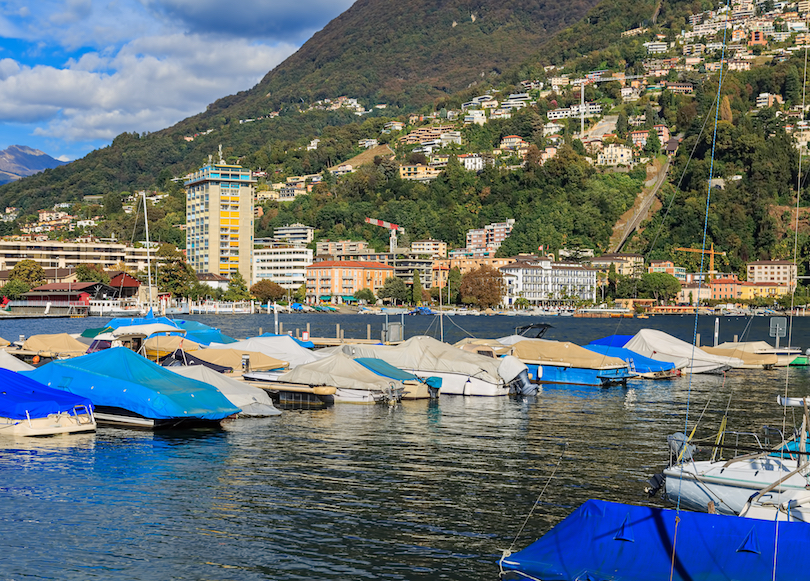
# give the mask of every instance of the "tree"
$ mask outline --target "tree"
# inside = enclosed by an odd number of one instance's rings
[[[727,95],[722,98],[720,108],[720,119],[729,123],[733,122],[733,116],[729,99]]]
[[[378,294],[379,298],[386,299],[390,299],[404,303],[410,299],[411,295],[410,291],[402,280],[396,277],[390,277],[385,280],[384,286],[379,290]]]
[[[372,304],[376,302],[375,296],[372,290],[367,288],[364,288],[359,290],[354,293],[354,297],[359,301],[364,301],[369,304]]]
[[[275,302],[284,297],[286,293],[286,289],[274,282],[269,280],[262,280],[250,287],[250,294],[257,298],[260,302],[265,303]]]
[[[104,271],[101,266],[92,264],[81,264],[76,267],[75,271],[78,282],[100,282],[104,284],[110,284],[110,277],[108,273]]]
[[[43,268],[36,262],[29,259],[25,259],[16,264],[9,275],[9,280],[17,280],[28,284],[30,288],[42,285],[45,279],[45,273]]]
[[[667,273],[658,272],[642,274],[641,286],[644,292],[652,296],[657,302],[659,300],[668,301],[680,292],[681,286],[677,278]]]
[[[505,292],[505,287],[502,275],[500,271],[488,265],[483,265],[478,268],[465,274],[462,278],[460,288],[460,293],[462,298],[462,302],[469,304],[475,304],[484,309],[500,304]]]
[[[120,194],[113,193],[109,193],[104,196],[103,202],[104,204],[104,211],[106,216],[110,216],[122,212],[123,206],[122,202],[122,198]]]
[[[447,298],[446,303],[450,304],[459,303],[459,293],[462,277],[459,267],[452,267],[448,274],[448,282],[446,288],[446,296]]]
[[[27,283],[18,279],[12,279],[2,287],[1,294],[11,300],[19,299],[33,287]]]
[[[175,296],[188,296],[197,280],[196,274],[190,265],[188,265],[183,254],[170,244],[162,244],[155,254],[159,261],[159,266],[155,270],[155,282],[159,290],[171,293]]]
[[[413,304],[420,304],[422,301],[422,288],[419,271],[414,268],[413,275],[412,296],[411,300]]]
[[[233,301],[250,300],[250,295],[245,280],[239,271],[232,274],[229,280],[227,289],[223,298],[227,301]]]
[[[306,298],[306,283],[302,283],[299,288],[294,292],[293,298],[298,302],[304,302]]]
[[[644,151],[654,156],[659,154],[661,147],[661,143],[656,130],[651,128],[648,133],[648,136],[644,147]]]

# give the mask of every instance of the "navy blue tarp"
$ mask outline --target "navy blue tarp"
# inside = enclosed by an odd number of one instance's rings
[[[218,420],[239,412],[221,392],[209,384],[180,376],[123,347],[114,347],[94,353],[66,360],[57,360],[25,373],[29,377],[53,387],[89,398],[95,406],[106,406],[122,408],[153,419],[194,418],[209,420]]]
[[[57,414],[71,410],[78,405],[86,405],[89,412],[91,408],[91,403],[89,399],[51,388],[16,372],[0,368],[0,417],[15,419],[38,418],[46,417],[50,414]]]
[[[602,581],[611,580],[632,581],[760,581],[764,580],[793,581],[807,578],[807,568],[802,558],[810,544],[810,526],[803,522],[780,522],[777,527],[775,522],[724,515],[699,513],[589,500],[528,548],[501,559],[501,566],[506,572],[502,579],[541,579],[545,581]],[[676,518],[680,519],[673,558]],[[774,558],[775,545],[779,554]]]

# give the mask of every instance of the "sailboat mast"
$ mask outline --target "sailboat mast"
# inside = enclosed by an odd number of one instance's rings
[[[142,191],[144,210],[145,232],[146,241],[147,255],[148,292],[148,304],[151,308],[152,302],[152,288],[151,265],[151,249],[149,235],[147,209],[146,190]]]

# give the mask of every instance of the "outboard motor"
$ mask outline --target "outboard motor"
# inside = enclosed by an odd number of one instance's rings
[[[647,482],[648,486],[645,487],[645,492],[651,497],[655,497],[664,486],[666,477],[662,472],[651,477]]]
[[[520,395],[535,395],[538,389],[536,385],[532,384],[528,375],[528,367],[517,358],[513,356],[507,355],[500,359],[500,364],[497,371],[509,389],[510,393],[514,393]],[[540,373],[538,370],[538,380]]]
[[[682,461],[691,461],[693,454],[696,449],[696,446],[687,443],[687,438],[685,434],[680,431],[666,437],[670,451],[677,462]]]
[[[518,374],[509,384],[510,394],[525,396],[529,396],[536,395],[538,391],[538,385],[531,382],[528,376],[528,369],[525,369]]]
[[[441,377],[431,376],[426,379],[425,382],[426,386],[427,386],[430,399],[438,399],[439,395],[439,391],[442,385],[442,381]]]

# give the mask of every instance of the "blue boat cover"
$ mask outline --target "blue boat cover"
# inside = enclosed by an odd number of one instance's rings
[[[612,335],[603,338],[592,341],[590,345],[603,345],[615,347],[624,347],[635,335]]]
[[[11,370],[0,368],[0,417],[15,419],[38,418],[46,417],[50,414],[57,414],[71,410],[78,405],[86,405],[88,410],[92,409],[91,401],[86,398],[48,387],[39,382]]]
[[[286,335],[289,336],[301,346],[308,349],[313,349],[315,346],[314,342],[310,341],[304,341],[297,338],[291,335]],[[257,337],[271,337],[286,336],[267,332],[260,335]]]
[[[646,357],[636,352],[621,347],[593,344],[583,346],[589,350],[604,355],[619,358],[630,363],[631,370],[640,373],[648,373],[662,371],[675,370],[675,364],[670,362],[660,361]]]
[[[418,381],[417,377],[411,374],[391,365],[383,360],[375,358],[355,358],[355,361],[378,375],[400,381],[407,381],[414,380]]]
[[[802,522],[776,522],[730,516],[637,506],[594,500],[589,500],[529,547],[502,559],[503,579],[541,579],[545,581],[669,581],[760,581],[764,580],[793,581],[807,578],[807,568],[802,558],[810,544],[810,526]],[[676,516],[680,519],[673,558]],[[774,559],[774,547],[778,546],[778,558]]]
[[[221,392],[209,384],[180,376],[123,347],[115,347],[72,359],[54,361],[26,373],[27,376],[49,386],[89,398],[95,406],[108,406],[122,408],[152,419],[193,418],[218,420],[239,412]]]

